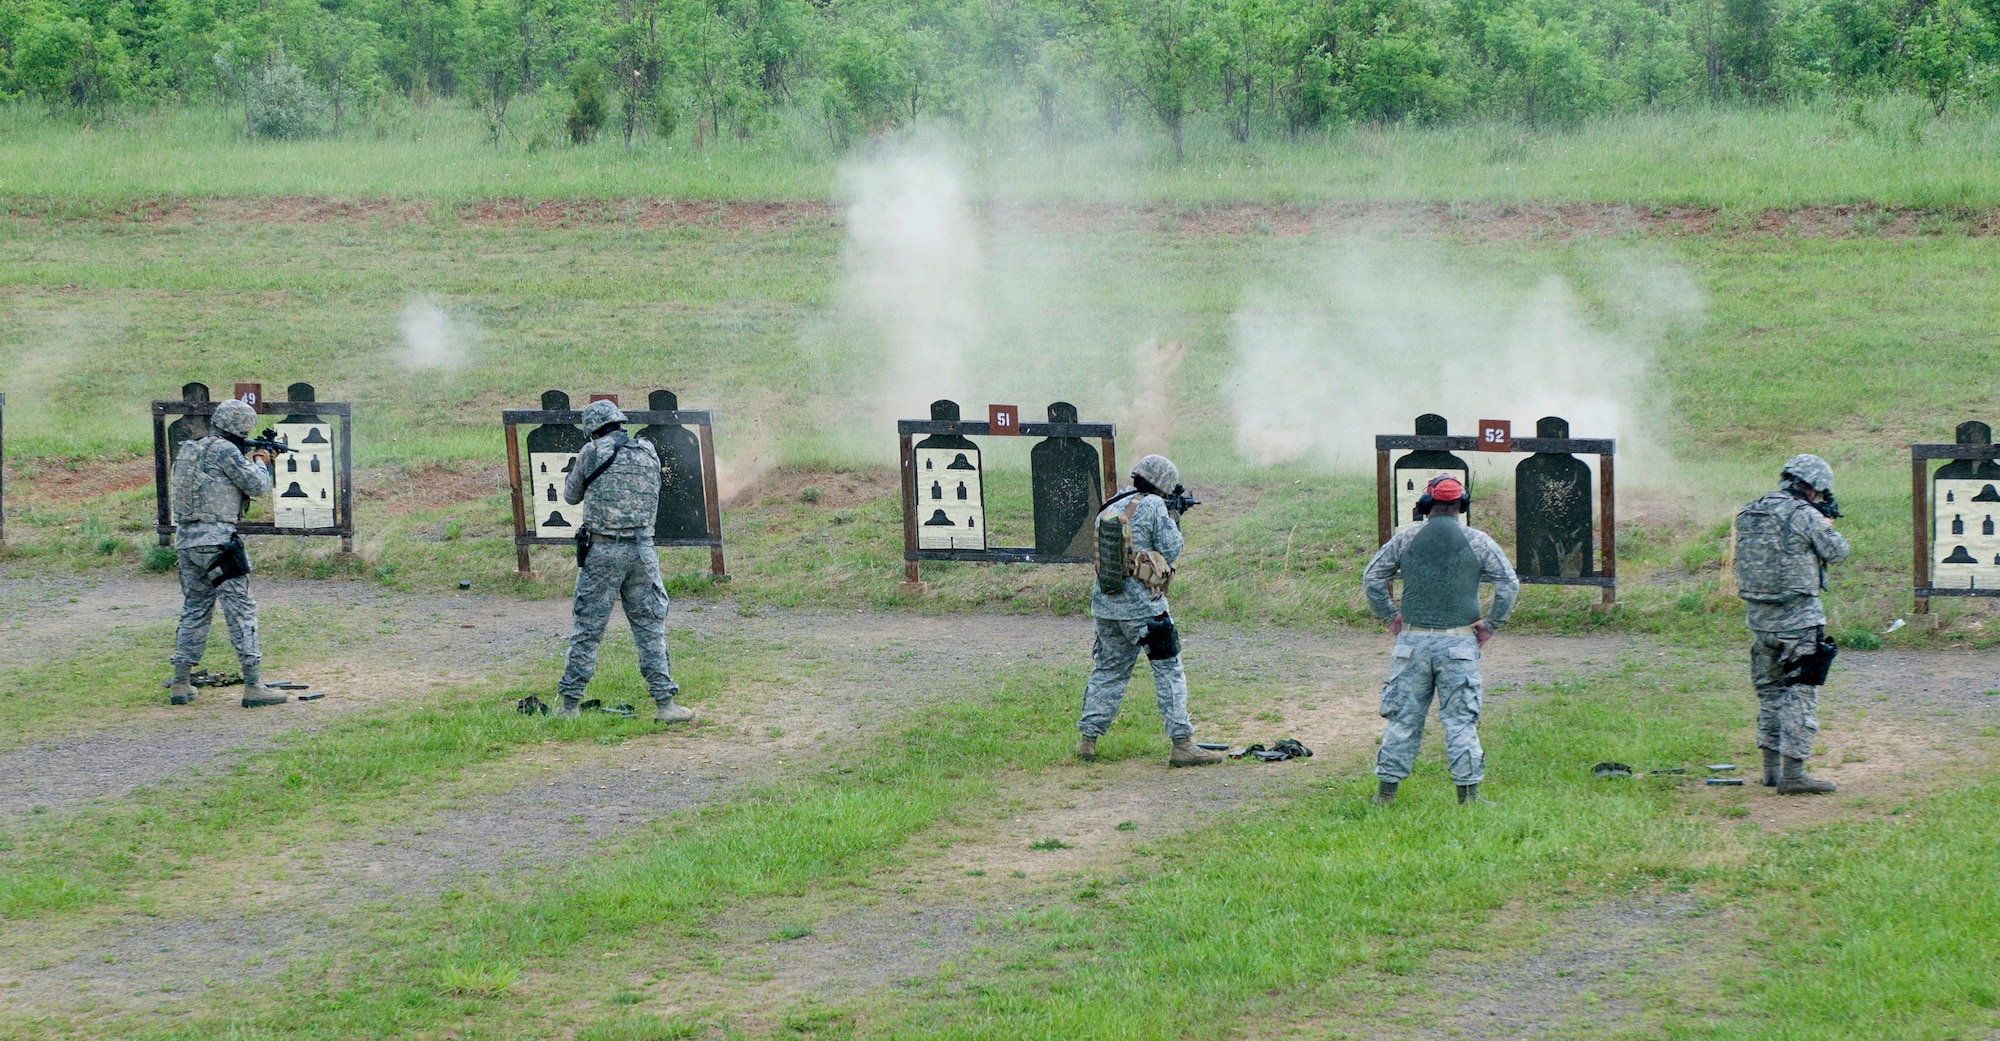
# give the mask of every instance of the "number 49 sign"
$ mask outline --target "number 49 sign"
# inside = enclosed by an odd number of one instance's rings
[[[1499,452],[1504,453],[1512,451],[1510,420],[1487,420],[1483,419],[1479,421],[1478,450],[1484,452]]]

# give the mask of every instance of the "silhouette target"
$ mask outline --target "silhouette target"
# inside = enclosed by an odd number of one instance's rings
[[[1592,554],[1594,544],[1592,474],[1588,465],[1571,454],[1538,452],[1519,463],[1516,469],[1516,524],[1518,536],[1516,563],[1519,575],[1540,577],[1589,577],[1595,575]],[[1567,439],[1570,435],[1567,420],[1551,416],[1538,420],[1536,430],[1538,438]]]

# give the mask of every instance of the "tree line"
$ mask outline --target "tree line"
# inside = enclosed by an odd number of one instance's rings
[[[719,135],[755,136],[785,111],[805,114],[837,141],[925,119],[1038,124],[1050,136],[1113,130],[1136,117],[1157,122],[1179,147],[1190,118],[1218,118],[1236,140],[1345,123],[1432,123],[1478,118],[1556,125],[1607,112],[1693,104],[1777,102],[1830,93],[1916,92],[1938,111],[2000,98],[2000,0],[0,0],[0,96],[91,115],[119,105],[241,104],[248,135],[286,138],[342,132],[387,98],[458,100],[481,111],[497,145],[513,133],[508,106],[526,94],[552,99],[572,140],[686,133],[697,147]]]

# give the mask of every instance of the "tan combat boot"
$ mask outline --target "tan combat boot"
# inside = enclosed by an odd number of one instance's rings
[[[1399,785],[1398,781],[1378,780],[1378,790],[1371,800],[1374,805],[1385,806],[1393,804],[1396,797]]]
[[[289,695],[283,692],[264,685],[261,680],[261,669],[259,664],[254,663],[243,666],[243,693],[241,701],[242,707],[251,708],[281,704],[289,701]]]
[[[253,685],[246,683],[240,705],[246,708],[260,707],[281,704],[289,701],[289,695],[281,691],[265,686],[260,683]]]
[[[1804,760],[1784,757],[1782,771],[1776,786],[1777,792],[1784,795],[1833,793],[1838,789],[1834,783],[1805,775]]]
[[[1090,737],[1080,737],[1074,751],[1076,758],[1086,762],[1095,761],[1097,739]]]
[[[692,709],[676,705],[671,699],[663,702],[658,702],[653,720],[657,723],[669,724],[673,723],[692,722],[697,716]]]
[[[554,714],[558,719],[580,719],[580,712],[581,698],[565,694],[561,698],[561,705],[556,710]]]
[[[195,701],[197,690],[192,683],[192,666],[184,663],[175,663],[175,672],[173,682],[170,688],[170,704],[178,706],[186,705]]]
[[[1766,787],[1776,787],[1779,783],[1781,772],[1781,755],[1777,749],[1763,748],[1762,753],[1762,785]]]
[[[1221,753],[1196,747],[1191,738],[1174,739],[1169,761],[1170,767],[1186,767],[1211,765],[1223,762],[1226,757]]]

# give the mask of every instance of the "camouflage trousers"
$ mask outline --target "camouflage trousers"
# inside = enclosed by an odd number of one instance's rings
[[[232,644],[240,664],[246,667],[261,660],[257,628],[256,604],[250,593],[247,575],[233,578],[216,587],[210,584],[207,572],[222,548],[211,546],[177,551],[177,559],[183,605],[171,661],[175,664],[199,664],[205,652],[213,614],[219,600]]]
[[[636,645],[640,669],[652,698],[661,705],[670,702],[680,689],[670,676],[671,663],[665,639],[669,602],[661,580],[657,555],[650,539],[639,542],[598,543],[591,546],[585,567],[579,569],[574,593],[572,630],[565,671],[558,685],[559,694],[580,698],[596,670],[598,654],[614,603],[622,602]]]
[[[1818,640],[1818,628],[1774,632],[1754,631],[1751,652],[1751,677],[1758,699],[1757,742],[1758,748],[1777,750],[1784,757],[1803,760],[1809,757],[1818,728],[1816,713],[1817,687],[1784,683],[1786,663],[1800,646]]]
[[[1094,620],[1096,635],[1093,650],[1093,667],[1087,682],[1078,729],[1083,737],[1099,738],[1107,731],[1118,714],[1136,663],[1145,650],[1142,642],[1147,630],[1147,619],[1098,619]],[[1177,655],[1171,658],[1150,661],[1158,703],[1168,738],[1176,740],[1194,735],[1187,707],[1187,686],[1181,658]]]
[[[1462,785],[1482,782],[1484,775],[1484,756],[1476,728],[1482,705],[1479,646],[1475,637],[1468,635],[1402,632],[1395,640],[1391,672],[1381,695],[1380,715],[1387,720],[1374,771],[1382,781],[1401,781],[1412,773],[1433,699],[1445,734],[1445,749],[1453,783]]]

